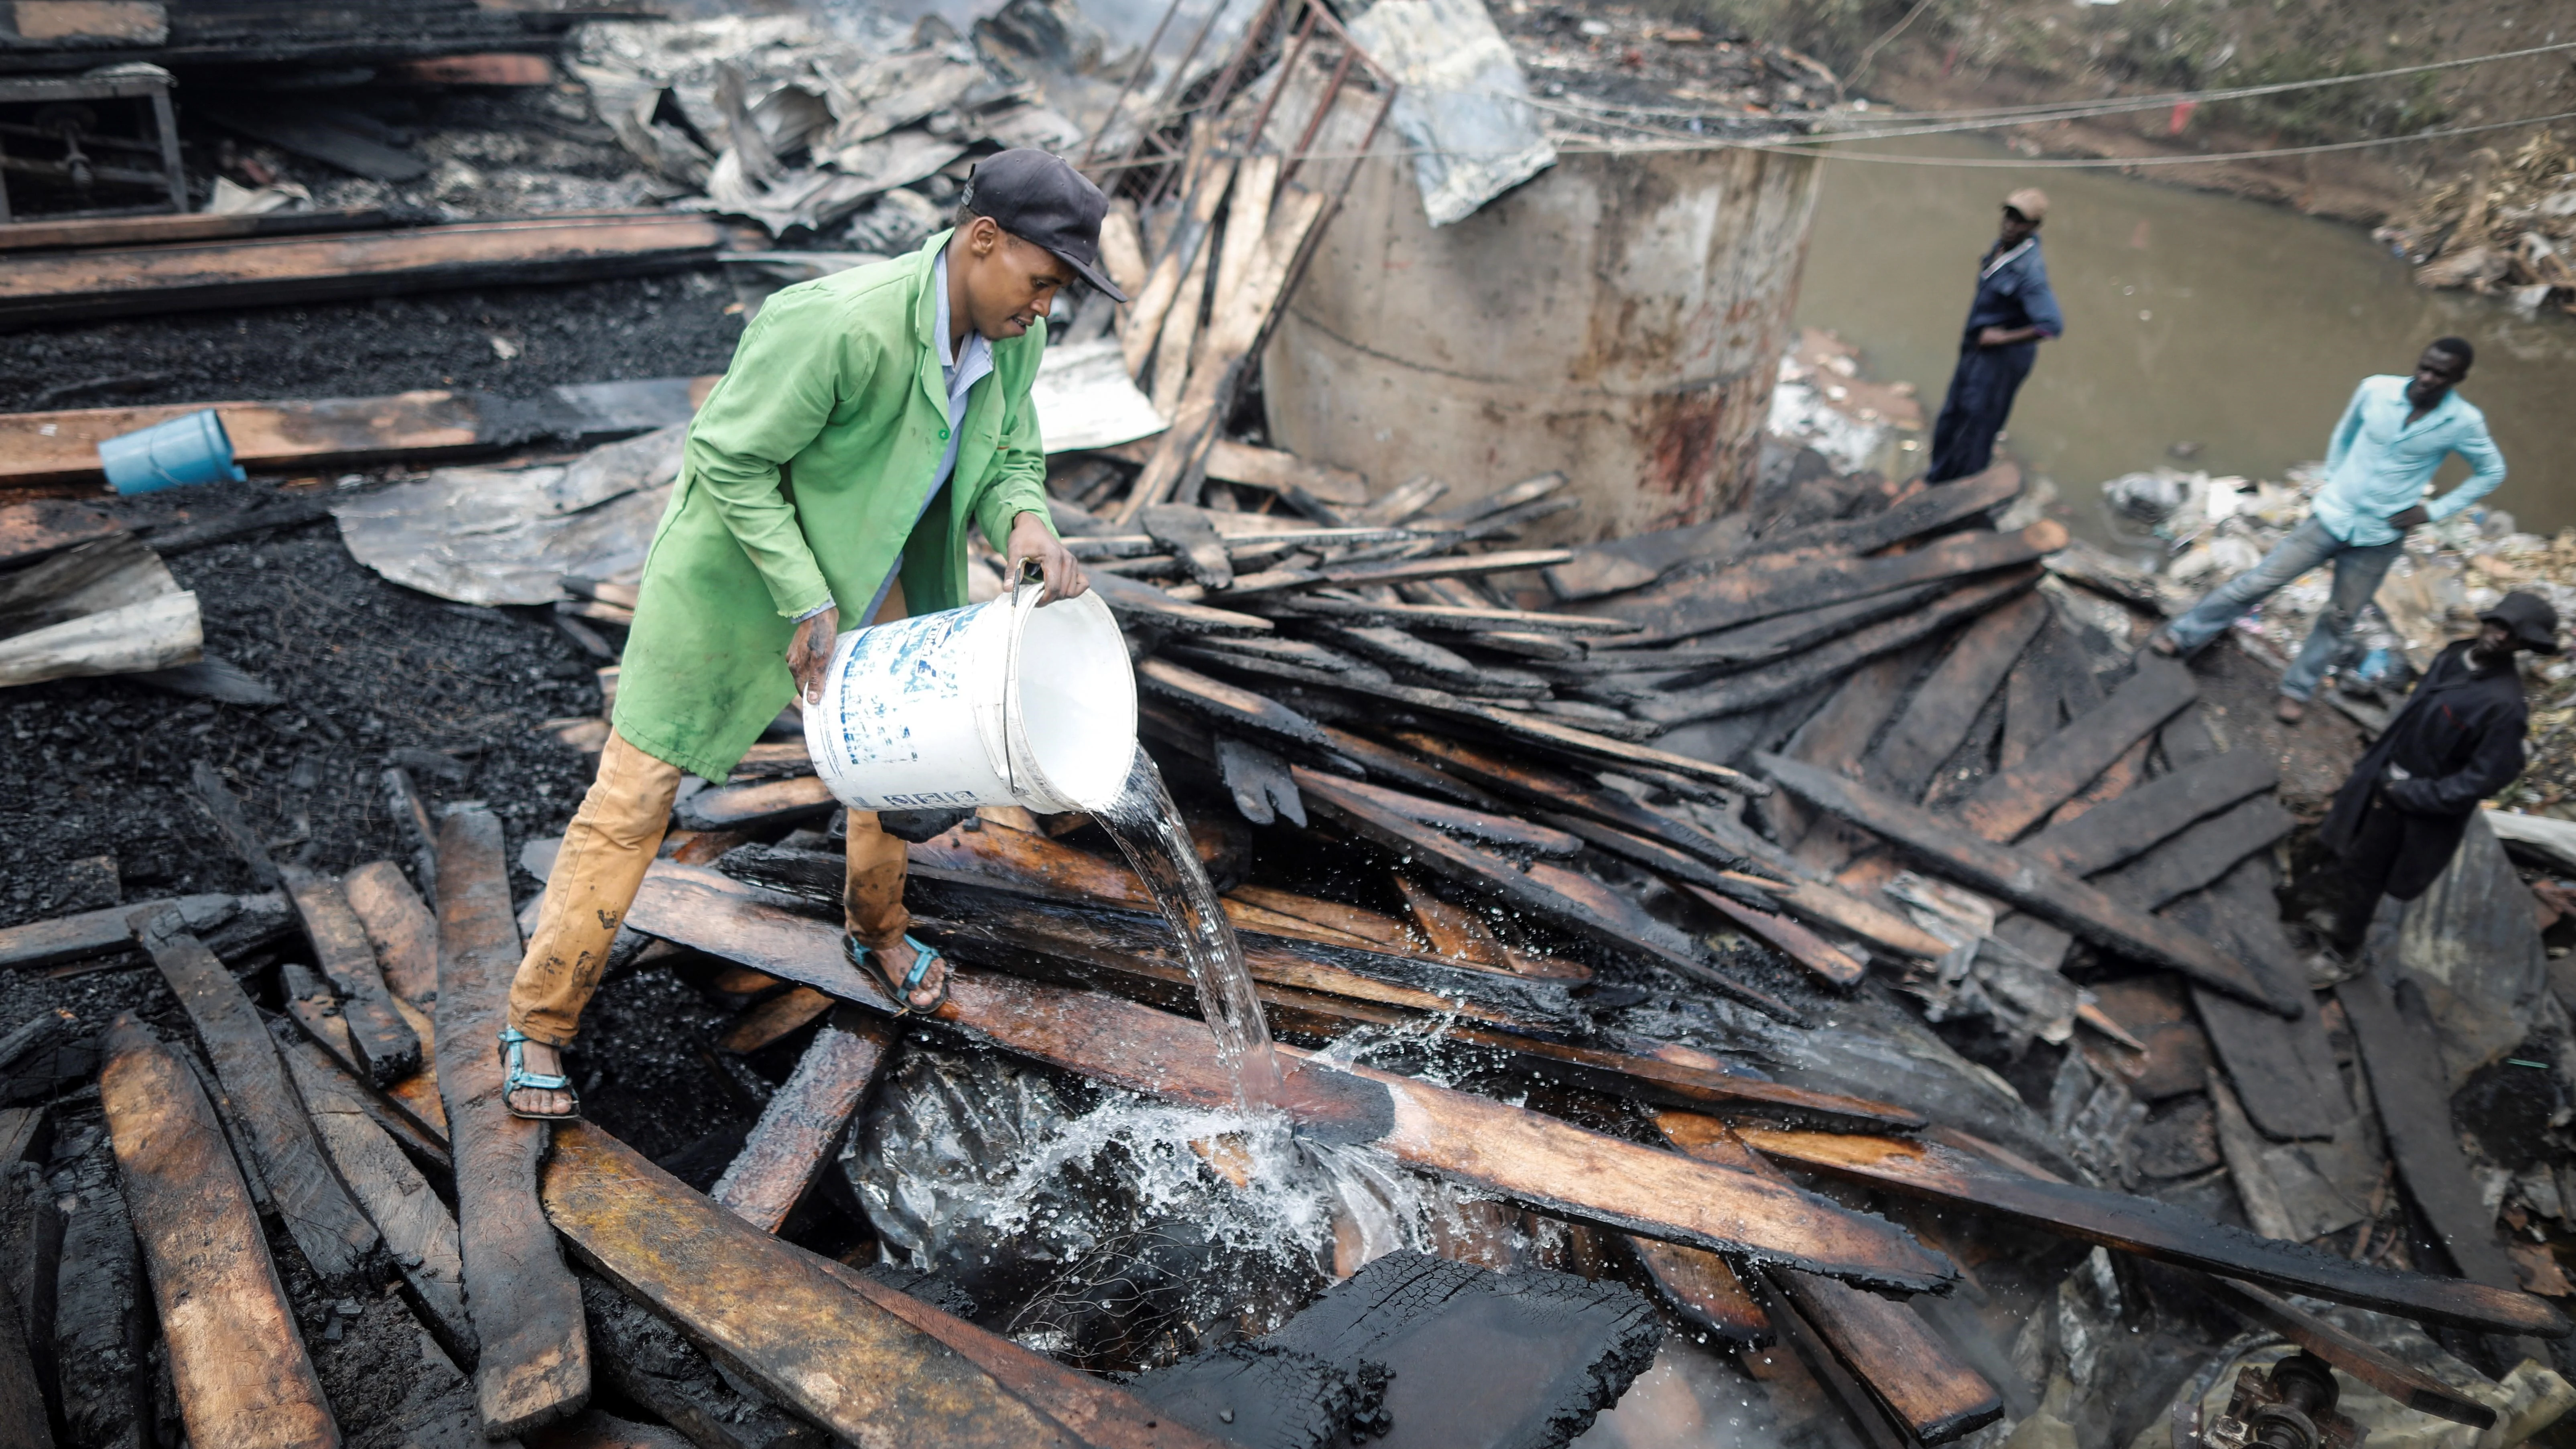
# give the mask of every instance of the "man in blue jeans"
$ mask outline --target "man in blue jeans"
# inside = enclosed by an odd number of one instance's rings
[[[2361,381],[2329,442],[2326,483],[2305,519],[2254,568],[2220,586],[2151,640],[2152,649],[2168,657],[2198,651],[2261,600],[2311,570],[2332,563],[2335,573],[2331,596],[2296,659],[2284,675],[2275,715],[2284,723],[2297,724],[2327,668],[2339,652],[2362,606],[2371,601],[2411,528],[2456,514],[2498,486],[2507,472],[2480,410],[2455,393],[2474,361],[2470,342],[2445,336],[2426,347],[2411,377],[2378,374]],[[2439,465],[2456,452],[2474,472],[2453,490],[2428,502],[2423,495]]]

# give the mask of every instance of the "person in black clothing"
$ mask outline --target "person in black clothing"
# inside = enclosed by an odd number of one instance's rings
[[[2446,868],[2480,802],[2509,783],[2523,770],[2527,706],[2513,654],[2519,649],[2558,654],[2557,616],[2550,603],[2532,594],[2514,591],[2481,616],[2480,634],[2445,647],[2402,708],[2337,793],[2321,830],[2321,840],[2347,865],[2347,893],[2336,923],[2334,947],[2348,958],[2359,951],[2383,893],[2409,902],[2431,885]]]

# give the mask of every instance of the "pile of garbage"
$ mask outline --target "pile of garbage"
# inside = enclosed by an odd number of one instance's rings
[[[2476,151],[2470,169],[2451,184],[2426,193],[2410,213],[2373,234],[2416,265],[2418,285],[2501,295],[2526,318],[2548,305],[2576,313],[2576,164],[2553,132],[2540,129],[2508,158],[2487,147]]]

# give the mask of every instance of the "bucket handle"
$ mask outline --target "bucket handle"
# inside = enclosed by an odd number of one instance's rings
[[[1015,800],[1026,800],[1027,793],[1018,777],[1021,749],[1013,734],[1013,723],[1021,718],[1020,701],[1021,690],[1018,663],[1022,637],[1031,616],[1044,599],[1046,586],[1036,558],[1021,559],[1020,577],[1013,583],[1013,618],[1006,645],[1006,665],[1003,690],[1002,738],[1005,782]]]

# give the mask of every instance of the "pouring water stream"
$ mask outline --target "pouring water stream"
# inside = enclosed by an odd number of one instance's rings
[[[1124,789],[1112,803],[1094,814],[1141,878],[1175,933],[1216,1045],[1218,1059],[1234,1080],[1237,1108],[1247,1113],[1277,1107],[1284,1094],[1284,1077],[1235,933],[1197,856],[1187,830],[1151,756],[1140,745]]]

